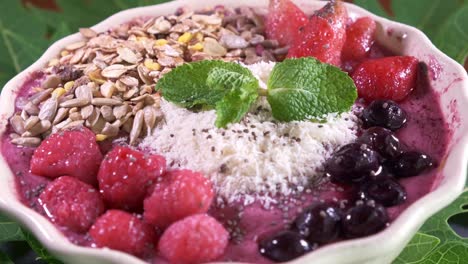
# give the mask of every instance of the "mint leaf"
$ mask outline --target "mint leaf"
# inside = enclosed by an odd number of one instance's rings
[[[37,254],[40,258],[41,259],[50,264],[62,264],[64,263],[60,261],[51,255],[40,243],[31,233],[24,231],[23,230],[25,239],[29,245]]]
[[[416,264],[427,256],[441,241],[436,237],[422,233],[418,232],[412,239],[403,251],[393,263],[394,264]]]
[[[285,121],[319,119],[325,115],[331,113],[349,111],[357,97],[357,91],[354,82],[348,75],[337,68],[328,64],[324,64],[313,58],[301,58],[299,59],[287,59],[281,63],[277,63],[273,69],[268,82],[268,101],[271,105],[273,117],[281,121]]]
[[[20,241],[24,240],[23,232],[22,232],[21,228],[18,224],[2,214],[0,214],[0,242],[16,241]]]
[[[0,263],[5,264],[14,264],[14,263],[4,252],[0,251]]]
[[[464,193],[450,205],[429,219],[422,227],[413,239],[405,248],[399,257],[392,264],[435,264],[464,263],[468,258],[468,238],[463,238],[456,234],[450,226],[448,222],[449,218],[460,213],[468,212],[468,189],[465,189]],[[436,243],[438,239],[441,243]]]

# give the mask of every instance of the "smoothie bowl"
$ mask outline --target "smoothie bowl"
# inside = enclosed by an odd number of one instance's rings
[[[438,50],[416,29],[378,17],[350,4],[301,1],[248,1],[191,1],[187,0],[128,10],[117,14],[92,28],[58,41],[33,65],[6,84],[1,95],[0,208],[29,228],[50,251],[67,263],[198,263],[202,262],[391,263],[426,219],[455,199],[462,192],[466,176],[468,136],[468,114],[462,107],[468,104],[468,80],[463,68]]]

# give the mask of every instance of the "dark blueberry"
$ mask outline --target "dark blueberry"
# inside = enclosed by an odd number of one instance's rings
[[[259,242],[259,248],[260,254],[267,258],[276,262],[282,262],[291,260],[300,256],[314,249],[300,234],[292,231],[282,231],[282,232],[270,238],[265,239]]]
[[[431,157],[422,153],[414,151],[410,151],[412,152],[407,152],[403,153],[395,159],[389,162],[388,161],[388,166],[391,171],[395,176],[400,177],[407,177],[416,176],[420,174],[426,170],[434,166],[434,162]]]
[[[389,219],[385,207],[376,203],[372,201],[369,201],[365,203],[361,202],[347,211],[342,221],[342,230],[346,237],[353,238],[358,237],[362,237],[377,233],[383,229],[387,226]]]
[[[405,124],[407,120],[407,116],[405,111],[397,105],[394,101],[388,100],[375,100],[368,106],[363,110],[361,118],[363,122],[366,127],[380,126],[394,131],[400,128]]]
[[[379,170],[379,157],[378,153],[374,151],[366,144],[352,143],[342,147],[332,155],[332,157],[326,162],[325,167],[326,174],[330,177],[333,182],[342,183],[349,183],[362,181],[363,179]]]
[[[373,200],[387,207],[398,205],[406,201],[407,194],[403,186],[398,183],[397,181],[392,178],[386,177],[388,178],[377,178],[373,180],[368,181],[361,185],[360,190],[358,195],[360,199],[367,200]]]
[[[335,240],[339,236],[341,227],[341,217],[342,213],[340,207],[325,203],[319,203],[306,208],[303,212],[297,216],[292,225],[292,229],[307,238],[308,242],[325,243]]]
[[[369,146],[380,153],[383,157],[388,158],[394,158],[402,153],[399,139],[395,136],[393,132],[387,129],[380,127],[371,127],[364,132],[358,139],[357,142],[369,145]]]

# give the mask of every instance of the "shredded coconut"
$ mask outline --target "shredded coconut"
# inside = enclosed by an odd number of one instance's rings
[[[323,164],[336,148],[356,140],[357,116],[351,111],[340,115],[334,114],[326,115],[326,123],[316,123],[307,121],[283,123],[275,121],[271,114],[271,110],[265,98],[261,97],[240,123],[231,124],[225,129],[216,128],[214,124],[216,117],[215,110],[195,112],[177,106],[164,100],[160,101],[165,120],[156,127],[153,135],[145,138],[140,147],[165,156],[170,168],[185,168],[202,172],[213,181],[218,195],[228,203],[241,200],[248,205],[256,200],[268,203],[274,202],[277,195],[288,195],[322,178]],[[274,64],[262,62],[248,67],[259,80],[263,88]]]

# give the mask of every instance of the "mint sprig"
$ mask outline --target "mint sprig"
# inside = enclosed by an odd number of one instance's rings
[[[268,101],[271,105],[273,117],[281,121],[305,120],[318,119],[329,113],[339,113],[349,111],[351,106],[357,98],[357,92],[356,87],[352,79],[345,73],[338,68],[328,64],[323,63],[313,58],[301,58],[299,59],[288,59],[280,63],[276,64],[271,73],[268,83]]]
[[[319,120],[325,115],[331,113],[340,113],[348,111],[353,104],[357,97],[357,91],[353,81],[346,73],[331,65],[325,64],[313,58],[301,58],[299,59],[288,59],[275,65],[269,78],[266,94],[272,109],[272,116],[281,121]],[[160,79],[156,86],[166,100],[188,108],[200,106],[204,109],[215,108],[217,113],[216,127],[224,127],[230,123],[239,122],[248,111],[259,95],[259,86],[258,81],[249,70],[239,64],[220,61],[200,61],[179,66]]]

